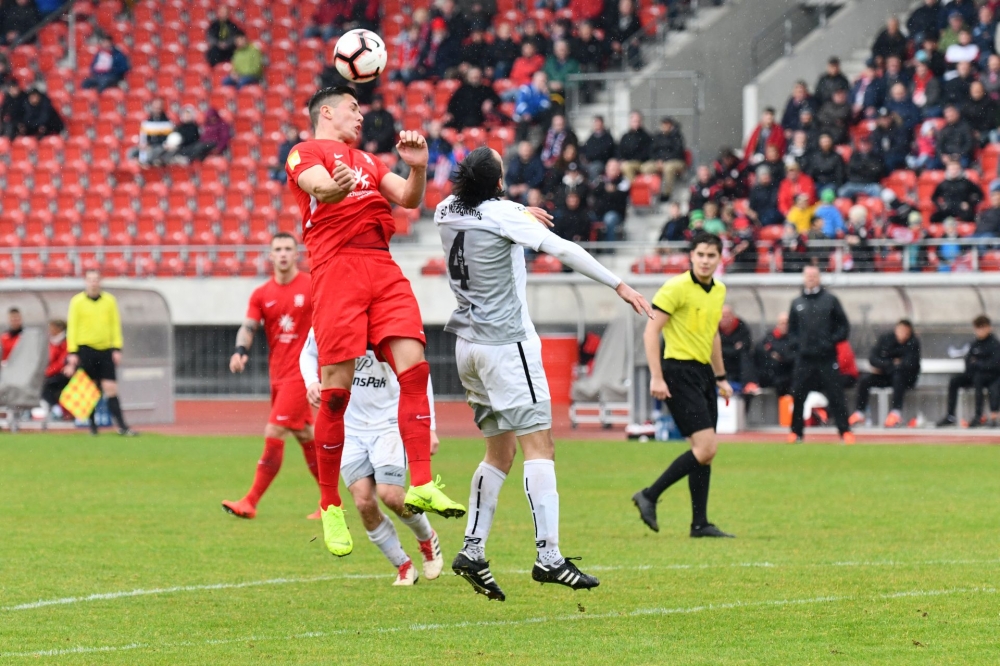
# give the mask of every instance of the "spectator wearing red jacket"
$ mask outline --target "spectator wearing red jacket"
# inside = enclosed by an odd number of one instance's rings
[[[530,83],[535,72],[541,70],[545,63],[545,57],[538,53],[534,44],[530,42],[524,42],[521,46],[521,51],[522,55],[514,61],[509,77],[509,79],[519,87]]]
[[[11,307],[8,312],[9,320],[9,329],[0,336],[0,364],[5,365],[9,357],[19,340],[23,329],[23,322],[20,310],[15,307]]]
[[[766,107],[762,114],[761,121],[755,129],[747,142],[744,152],[744,159],[753,164],[757,164],[765,159],[765,146],[770,145],[775,146],[781,156],[785,154],[787,145],[785,136],[782,127],[775,122],[775,111],[773,107]]]
[[[61,320],[51,320],[49,324],[49,362],[46,368],[44,381],[41,394],[43,407],[47,413],[53,406],[58,405],[61,393],[69,381],[69,377],[65,374],[67,354],[66,322]]]
[[[785,217],[793,205],[797,196],[801,194],[808,196],[808,205],[812,206],[816,201],[816,194],[815,185],[811,177],[803,173],[797,162],[791,161],[786,167],[786,176],[780,183],[778,195],[778,209]]]

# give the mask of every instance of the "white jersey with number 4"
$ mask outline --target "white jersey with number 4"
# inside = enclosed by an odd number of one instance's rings
[[[398,430],[399,384],[389,364],[377,360],[373,351],[367,350],[366,355],[355,359],[355,371],[350,400],[344,417],[346,434],[356,436],[371,435]],[[313,330],[310,331],[300,356],[300,370],[306,387],[319,382],[318,349]],[[428,397],[430,405],[431,430],[436,430],[433,390],[428,379]]]

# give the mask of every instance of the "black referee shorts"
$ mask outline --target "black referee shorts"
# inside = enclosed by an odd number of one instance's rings
[[[681,434],[688,437],[696,432],[707,429],[715,430],[718,418],[717,390],[714,372],[710,364],[703,364],[696,361],[684,361],[664,358],[661,365],[666,383],[671,395],[665,402]]]
[[[79,346],[77,353],[79,360],[79,366],[94,382],[99,384],[103,380],[116,381],[116,369],[113,360],[113,349],[99,350],[85,346]]]

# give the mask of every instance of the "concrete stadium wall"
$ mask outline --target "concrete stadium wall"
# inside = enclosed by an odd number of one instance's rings
[[[904,23],[915,0],[850,0],[830,19],[825,28],[817,29],[795,46],[793,54],[779,59],[743,88],[742,137],[749,136],[758,121],[761,110],[769,105],[782,110],[787,101],[794,81],[803,79],[813,86],[830,56],[835,55],[846,58],[855,50],[870,47],[889,15],[899,14]]]
[[[691,136],[690,120],[684,119],[686,137],[690,145],[699,145],[701,162],[711,161],[722,146],[741,146],[742,140],[741,90],[754,74],[751,70],[751,43],[754,36],[786,13],[799,8],[800,0],[731,0],[727,5],[727,11],[697,33],[677,52],[670,53],[660,67],[650,69],[650,77],[657,71],[698,71],[702,73],[705,87],[705,108],[701,116],[699,136]],[[670,106],[683,107],[691,103],[691,85],[683,81],[664,82],[656,81],[656,90],[641,77],[633,84],[631,95],[632,108],[649,108],[654,106],[654,95],[662,107],[664,99]],[[650,128],[656,129],[656,120],[651,118]]]

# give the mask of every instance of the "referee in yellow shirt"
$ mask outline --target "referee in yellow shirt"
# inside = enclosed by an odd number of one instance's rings
[[[692,504],[691,537],[733,537],[708,521],[707,510],[712,461],[717,450],[715,429],[718,415],[717,394],[728,399],[733,392],[726,378],[718,328],[726,295],[726,286],[712,278],[722,258],[722,240],[714,234],[700,232],[692,239],[690,247],[690,271],[668,280],[658,291],[652,301],[655,316],[647,323],[644,334],[644,346],[651,377],[650,392],[653,397],[665,401],[681,433],[690,440],[692,449],[676,458],[654,483],[632,496],[641,518],[653,530],[659,532],[655,504],[666,489],[687,476]],[[661,336],[665,343],[665,350],[661,356]]]
[[[121,362],[121,350],[123,342],[120,318],[116,299],[109,293],[102,291],[100,272],[90,269],[85,276],[85,290],[71,298],[67,319],[67,362],[66,373],[69,377],[80,367],[99,387],[106,400],[108,408],[118,427],[118,434],[124,436],[133,436],[137,435],[125,422],[119,400],[116,378],[116,366]],[[96,436],[98,430],[93,412],[90,416],[90,432]]]

